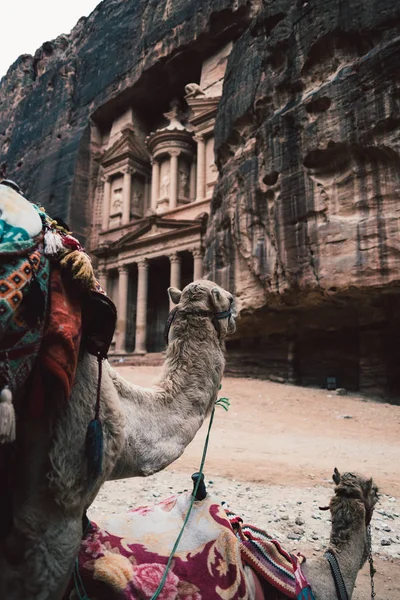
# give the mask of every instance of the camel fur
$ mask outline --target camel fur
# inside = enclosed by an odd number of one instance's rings
[[[194,311],[224,312],[230,309],[233,301],[232,295],[210,281],[200,280],[187,285],[182,292],[174,288],[169,289],[170,298],[177,304],[178,311],[170,329],[163,374],[158,384],[151,388],[143,388],[128,383],[105,362],[102,380],[100,414],[104,430],[103,473],[91,490],[88,485],[87,466],[84,447],[87,425],[92,418],[98,372],[96,359],[85,352],[80,356],[73,390],[68,402],[58,402],[62,392],[58,382],[49,378],[45,383],[46,419],[35,420],[27,416],[19,420],[9,484],[12,490],[12,507],[13,519],[10,530],[0,541],[0,597],[9,600],[57,600],[61,598],[69,579],[82,537],[82,517],[106,479],[149,475],[164,468],[180,456],[197,432],[216,400],[224,368],[224,338],[236,329],[233,316],[220,319],[217,330],[210,317]]]

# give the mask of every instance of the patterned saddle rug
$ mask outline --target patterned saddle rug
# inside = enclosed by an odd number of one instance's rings
[[[42,220],[36,208],[17,192],[6,186],[0,184],[0,396],[0,407],[7,409],[2,412],[2,423],[0,423],[0,442],[12,440],[15,435],[12,422],[6,418],[10,411],[12,397],[22,388],[31,372],[37,357],[45,324],[44,317],[47,305],[50,270],[50,263],[43,251]]]
[[[264,531],[241,523],[241,519],[207,496],[204,500],[195,502],[188,522],[174,557],[159,600],[241,600],[258,598],[251,572],[247,567],[251,568],[268,588],[289,598],[313,598],[308,594],[309,586],[299,572],[298,559],[289,554]],[[75,572],[63,600],[75,600],[84,597],[94,600],[150,600],[159,585],[169,557],[188,510],[191,499],[189,492],[165,500],[153,506],[139,508],[121,515],[112,515],[102,521],[101,527],[91,522],[82,541]]]
[[[66,229],[50,219],[46,213],[3,182],[0,186],[0,444],[14,441],[16,419],[14,411],[15,400],[33,371],[34,380],[30,390],[30,407],[37,417],[43,410],[43,373],[50,372],[62,383],[65,399],[69,397],[75,374],[81,337],[88,352],[102,358],[106,356],[115,329],[116,309],[100,287],[95,278],[90,260],[79,243]]]

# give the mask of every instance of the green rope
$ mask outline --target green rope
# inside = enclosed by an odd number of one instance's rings
[[[150,600],[156,600],[159,596],[165,584],[172,561],[175,553],[178,547],[185,528],[189,519],[196,497],[199,486],[202,478],[203,470],[208,448],[210,433],[214,417],[216,406],[221,406],[226,412],[230,404],[229,400],[226,398],[221,398],[216,401],[211,414],[210,421],[204,446],[203,453],[199,470],[199,476],[192,494],[192,496],[188,511],[179,534],[173,547],[162,578],[158,587]]]

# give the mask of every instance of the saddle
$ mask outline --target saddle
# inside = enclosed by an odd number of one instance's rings
[[[50,371],[63,385],[65,399],[69,397],[74,379],[79,352],[82,348],[102,359],[106,357],[114,332],[116,320],[116,308],[96,281],[90,259],[62,221],[52,220],[44,210],[28,201],[13,182],[3,181],[0,185],[0,444],[14,441],[16,434],[15,427],[16,419],[15,410],[33,410],[37,417],[44,408],[37,383],[44,371]],[[34,383],[30,390],[31,404],[27,405],[19,399],[26,383],[32,375]]]

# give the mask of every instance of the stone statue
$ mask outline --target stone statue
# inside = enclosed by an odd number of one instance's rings
[[[161,193],[161,198],[168,197],[169,193],[169,185],[170,181],[169,174],[167,174],[163,176],[161,186],[160,195]]]
[[[122,206],[122,188],[118,188],[114,190],[113,197],[112,206],[113,212],[120,212],[120,210]]]
[[[142,192],[138,189],[134,189],[133,194],[133,202],[134,206],[140,206],[142,197],[143,196]]]
[[[206,96],[206,94],[198,84],[194,83],[190,83],[185,86],[185,98],[193,98],[201,96]]]
[[[187,198],[189,194],[189,174],[187,170],[183,169],[182,168],[179,172],[179,197],[182,198]]]

